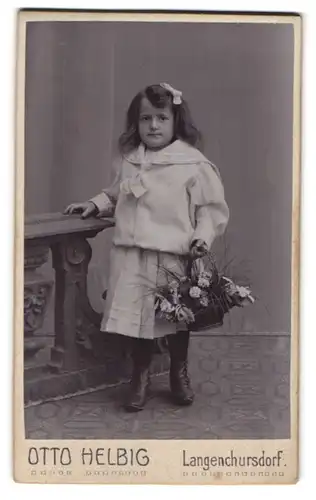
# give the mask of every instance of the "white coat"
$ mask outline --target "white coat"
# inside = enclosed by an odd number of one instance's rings
[[[197,239],[204,240],[209,249],[215,238],[224,232],[229,218],[229,211],[225,200],[223,187],[217,168],[197,149],[180,140],[177,140],[162,150],[145,152],[143,145],[115,162],[116,175],[113,184],[92,199],[102,215],[108,215],[114,209],[115,227],[113,242],[116,246],[132,247],[181,255],[188,253],[191,243]]]

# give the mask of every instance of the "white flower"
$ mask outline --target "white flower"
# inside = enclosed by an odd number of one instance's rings
[[[200,276],[198,280],[198,286],[202,288],[206,288],[210,286],[210,282],[209,279],[206,278],[202,276]]]
[[[247,287],[241,286],[236,286],[236,290],[241,298],[247,298],[249,297],[251,292],[250,291]]]
[[[209,300],[207,296],[203,296],[202,298],[201,296],[200,302],[203,307],[207,307],[209,304]]]
[[[240,299],[241,297],[242,303],[242,305],[246,305],[250,303],[253,304],[255,301],[254,297],[251,294],[251,292],[249,288],[248,287],[238,286],[237,285],[237,289]]]
[[[191,287],[189,291],[189,295],[193,298],[198,298],[200,297],[202,292],[200,288],[196,286],[192,286],[194,287]]]
[[[194,315],[191,309],[188,308],[184,306],[178,305],[180,306],[177,306],[175,314],[176,314],[177,320],[181,322],[183,321],[187,323],[194,322]]]
[[[226,291],[228,295],[232,296],[238,293],[238,289],[236,285],[235,285],[233,281],[228,278],[224,277],[224,280],[227,282],[225,286],[225,291]]]
[[[167,299],[163,299],[160,305],[160,310],[163,312],[167,313],[171,313],[175,308]]]
[[[210,280],[212,279],[212,273],[207,271],[203,271],[200,273],[200,277]]]

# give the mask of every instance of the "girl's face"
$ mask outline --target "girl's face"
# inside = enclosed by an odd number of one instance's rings
[[[145,146],[152,150],[158,150],[167,146],[172,140],[174,133],[174,120],[173,113],[170,106],[163,108],[157,108],[153,106],[147,98],[143,98],[141,103],[138,128],[140,137]]]

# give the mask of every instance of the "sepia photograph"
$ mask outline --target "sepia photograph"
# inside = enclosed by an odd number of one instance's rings
[[[300,15],[230,15],[139,13],[40,12],[22,11],[18,14],[17,133],[17,247],[20,251],[15,272],[23,274],[16,304],[15,410],[17,442],[23,443],[26,460],[14,459],[25,481],[72,481],[75,476],[64,471],[78,460],[84,467],[81,482],[178,482],[212,482],[218,473],[222,482],[293,482],[297,475],[297,391],[299,207],[299,151]],[[167,461],[165,442],[178,454],[176,465],[180,475],[158,472],[153,476],[144,469],[154,460],[147,443],[156,443],[160,462]],[[86,470],[87,464],[103,471],[97,478]],[[127,471],[137,469],[132,478]]]

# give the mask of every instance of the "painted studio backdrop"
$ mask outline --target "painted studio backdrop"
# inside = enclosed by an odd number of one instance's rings
[[[290,332],[291,237],[292,172],[293,30],[292,25],[255,24],[72,22],[32,22],[27,26],[26,67],[26,146],[25,169],[25,210],[27,215],[62,211],[69,203],[88,199],[110,183],[111,160],[116,152],[117,139],[123,129],[127,107],[136,93],[148,84],[166,82],[181,90],[191,109],[193,117],[204,138],[204,153],[220,170],[231,215],[226,236],[217,246],[219,255],[223,256],[225,247],[227,262],[233,259],[231,268],[236,276],[246,278],[258,300],[254,306],[231,312],[221,329],[228,333],[258,333],[279,334]],[[89,294],[95,309],[102,310],[101,294],[106,285],[111,230],[106,230],[92,241],[93,255],[89,271]]]

